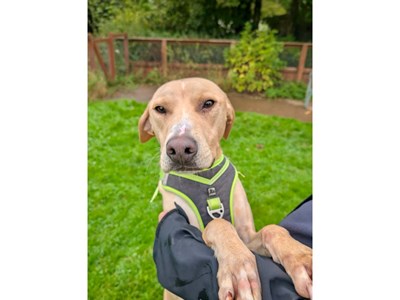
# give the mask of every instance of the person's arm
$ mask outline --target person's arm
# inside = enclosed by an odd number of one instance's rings
[[[214,255],[214,251],[205,244],[202,238],[202,234],[199,229],[190,225],[184,212],[179,207],[163,215],[157,229],[153,257],[156,264],[158,279],[162,286],[171,292],[185,299],[218,299],[218,285],[217,281],[218,263]],[[262,299],[281,300],[285,299],[292,300],[302,299],[296,292],[293,284],[290,278],[281,266],[276,264],[269,258],[263,257],[256,254],[256,261],[262,288]]]
[[[157,276],[160,283],[167,290],[184,299],[218,299],[218,287],[216,277],[217,276],[218,264],[211,249],[205,245],[201,237],[201,233],[199,229],[189,224],[186,214],[179,206],[163,215],[160,221],[157,228],[153,249],[153,257],[157,270]]]

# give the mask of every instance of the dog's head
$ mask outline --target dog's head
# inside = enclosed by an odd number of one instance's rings
[[[214,161],[222,155],[220,144],[221,137],[228,138],[234,119],[234,110],[227,96],[217,85],[210,81],[202,78],[187,78],[168,82],[160,87],[156,91],[139,121],[139,136],[141,142],[146,142],[155,135],[161,147],[160,165],[163,171],[168,172],[172,170],[192,172],[211,167]]]

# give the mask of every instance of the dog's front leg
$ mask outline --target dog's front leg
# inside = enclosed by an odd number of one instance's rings
[[[215,219],[208,224],[203,232],[203,238],[206,244],[214,250],[219,266],[217,276],[219,287],[218,295],[220,300],[231,299],[257,299],[261,300],[261,287],[255,257],[239,237],[233,225],[224,219]]]
[[[258,232],[252,236],[251,240],[247,245],[249,249],[261,255],[270,256],[277,263],[281,264],[292,279],[298,294],[307,298],[312,298],[312,249],[292,238],[286,229],[278,225],[269,225],[264,227]]]
[[[299,295],[308,298],[312,298],[312,249],[302,244],[293,238],[286,229],[278,225],[270,225],[263,227],[260,231],[256,232],[250,206],[247,200],[246,194],[240,181],[238,180],[235,192],[235,204],[234,208],[235,218],[235,227],[240,237],[246,244],[248,248],[258,254],[270,257],[276,262],[282,265],[293,281],[296,290]]]

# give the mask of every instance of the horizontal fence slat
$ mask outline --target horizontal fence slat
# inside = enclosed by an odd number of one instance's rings
[[[93,39],[95,43],[97,43],[108,42],[109,38],[95,38]]]
[[[189,39],[167,38],[161,38],[139,37],[128,37],[128,40],[134,42],[154,42],[161,43],[163,39],[164,40],[166,40],[168,44],[169,43],[193,44],[199,43],[202,44],[216,44],[229,45],[234,44],[238,42],[237,40],[227,39]],[[116,37],[114,38],[118,40],[124,38]]]
[[[302,42],[283,42],[284,46],[289,47],[302,47],[303,45],[307,45],[308,47],[312,47],[312,43]]]

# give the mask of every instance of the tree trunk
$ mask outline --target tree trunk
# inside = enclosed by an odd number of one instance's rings
[[[252,28],[253,30],[257,30],[259,25],[261,16],[262,0],[255,0],[255,4],[254,9],[252,21]]]

